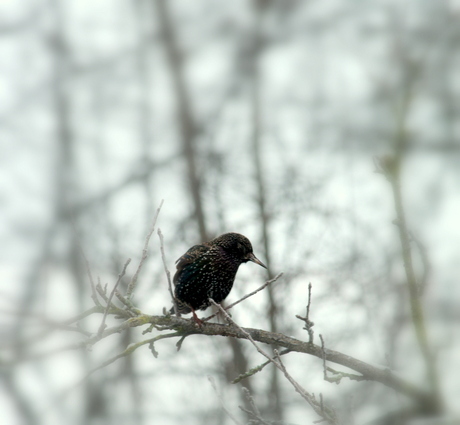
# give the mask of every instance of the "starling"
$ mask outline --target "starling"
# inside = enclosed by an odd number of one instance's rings
[[[173,279],[175,287],[175,294],[176,302],[179,313],[186,314],[192,312],[195,320],[200,321],[195,314],[195,310],[204,310],[210,305],[209,298],[220,304],[228,295],[232,288],[236,274],[240,264],[251,261],[263,267],[267,268],[262,262],[255,257],[251,243],[245,236],[237,233],[226,233],[208,242],[191,247],[187,252],[176,261],[177,270]],[[173,307],[170,313],[174,313]]]

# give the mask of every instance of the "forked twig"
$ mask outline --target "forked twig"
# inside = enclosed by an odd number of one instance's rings
[[[302,396],[318,415],[325,419],[331,424],[336,424],[337,422],[334,411],[330,409],[325,409],[320,406],[313,395],[312,395],[301,386],[288,372],[281,360],[281,358],[277,350],[274,350],[275,356],[273,359],[270,355],[260,348],[249,333],[238,325],[222,307],[211,298],[208,300],[221,311],[229,322],[245,335],[246,337],[256,349],[261,354],[271,362],[283,373],[286,378],[293,386],[296,391]]]
[[[104,330],[106,326],[105,323],[107,316],[109,310],[111,305],[111,301],[120,282],[124,275],[125,275],[127,267],[131,261],[131,260],[132,259],[128,258],[120,274],[116,283],[107,300],[107,303],[100,326],[98,332],[98,336],[101,337]]]

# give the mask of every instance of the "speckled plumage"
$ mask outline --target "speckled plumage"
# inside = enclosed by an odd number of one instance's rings
[[[240,264],[251,261],[265,268],[267,267],[254,256],[251,242],[244,236],[237,233],[226,233],[208,242],[191,247],[185,254],[176,261],[177,270],[173,279],[175,287],[175,296],[179,312],[183,314],[189,313],[195,310],[205,309],[210,305],[209,298],[219,303],[225,299],[231,291],[236,274]],[[173,307],[170,312],[175,312]]]

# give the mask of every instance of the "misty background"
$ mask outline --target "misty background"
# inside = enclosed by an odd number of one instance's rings
[[[241,387],[248,387],[266,423],[308,424],[319,418],[273,366],[236,385],[230,380],[265,361],[249,343],[220,337],[189,336],[178,353],[173,339],[156,342],[157,358],[145,347],[93,374],[80,385],[75,385],[87,372],[143,337],[139,328],[106,339],[87,350],[60,350],[83,337],[59,324],[93,306],[85,256],[95,279],[112,288],[128,257],[139,263],[145,239],[160,201],[165,200],[156,223],[163,233],[168,269],[191,246],[233,230],[250,238],[256,256],[268,266],[268,272],[251,264],[241,266],[228,301],[233,302],[282,271],[281,280],[231,310],[238,325],[283,333],[307,341],[308,335],[295,315],[305,315],[310,281],[315,336],[323,334],[326,347],[393,370],[422,389],[427,383],[423,360],[416,341],[391,185],[376,169],[375,158],[394,154],[401,162],[401,187],[420,299],[423,305],[430,348],[434,354],[444,416],[458,424],[460,389],[459,285],[460,267],[460,1],[375,0],[283,1],[48,0],[0,1],[0,237],[0,408],[4,424],[233,424],[221,404],[245,425],[250,419],[238,406],[248,406]],[[409,400],[378,383],[343,380],[338,386],[324,381],[322,360],[292,352],[282,358],[291,374],[309,391],[319,394],[336,409],[341,424],[364,424],[408,408]],[[132,302],[145,313],[159,315],[172,305],[155,232]],[[101,318],[87,317],[80,328],[96,333]],[[136,268],[132,264],[120,285],[126,285]],[[417,423],[411,417],[400,419],[385,423]],[[207,377],[215,379],[217,394]]]

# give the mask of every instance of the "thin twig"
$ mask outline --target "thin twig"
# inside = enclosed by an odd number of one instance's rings
[[[217,396],[218,397],[222,407],[225,412],[232,421],[237,425],[243,425],[226,407],[224,403],[224,401],[222,397],[219,393],[213,377],[209,375],[207,377]]]
[[[97,297],[96,286],[92,274],[90,265],[88,260],[83,249],[82,244],[80,240],[79,235],[76,218],[72,214],[71,219],[72,226],[75,233],[75,239],[77,243],[79,249],[85,263],[86,271],[88,275],[90,283],[91,291],[91,297],[96,306],[102,306]]]
[[[80,328],[77,322],[77,326],[72,326],[71,323],[61,322],[57,322],[42,315],[41,314],[17,312],[11,312],[7,314],[14,314],[27,320],[28,319],[33,319],[35,325],[42,324],[47,327],[39,330],[36,334],[28,335],[27,338],[21,338],[16,340],[2,339],[0,342],[0,350],[10,347],[14,347],[16,348],[21,347],[21,356],[23,350],[28,349],[34,345],[34,344],[42,342],[44,338],[56,331],[66,331],[79,333],[89,338],[93,333]],[[1,357],[0,363],[4,364],[6,359]],[[13,359],[18,360],[19,356],[15,355]],[[94,310],[100,307],[94,306]]]
[[[253,410],[256,415],[260,415],[260,412],[257,406],[256,405],[254,400],[248,388],[244,387],[243,386],[242,390],[245,396]]]
[[[325,349],[324,340],[322,334],[319,334],[319,335],[321,342],[322,355],[323,367],[323,372],[324,380],[328,381],[327,371],[326,364],[326,360]]]
[[[313,284],[309,283],[308,290],[308,301],[306,309],[306,317],[301,317],[300,315],[296,315],[296,319],[297,318],[305,322],[305,325],[303,329],[307,330],[309,337],[309,343],[313,343],[314,334],[313,330],[314,322],[312,322],[309,318],[311,303],[311,293],[312,285]]]
[[[244,387],[242,389],[246,399],[247,399],[252,409],[252,411],[241,406],[239,406],[240,409],[248,414],[251,418],[255,420],[261,425],[271,425],[270,423],[266,421],[262,418],[259,410],[255,403],[255,402],[248,388]]]
[[[96,286],[96,289],[99,294],[103,300],[107,303],[108,302],[107,293],[107,284],[102,288],[100,277],[98,275],[98,282]]]
[[[274,350],[275,356],[280,366],[280,369],[289,382],[293,385],[294,389],[302,396],[318,415],[322,417],[326,421],[331,424],[336,424],[338,423],[336,418],[335,411],[329,408],[325,408],[321,399],[321,403],[318,403],[314,395],[307,392],[288,372],[284,364],[281,359],[277,350]]]
[[[93,279],[89,262],[86,257],[82,248],[80,246],[81,253],[85,262],[86,270],[90,281],[91,291],[91,297],[96,306],[100,306],[101,305],[98,298],[97,299],[97,294],[95,284]]]
[[[94,313],[101,312],[103,307],[101,306],[94,306],[89,309],[73,317],[62,322],[60,322],[64,325],[69,325],[73,323],[78,322]]]
[[[321,342],[322,355],[323,369],[323,374],[324,380],[328,382],[333,383],[339,384],[342,378],[342,376],[330,377],[328,376],[327,372],[329,369],[326,365],[326,357],[324,340],[322,334],[319,334],[319,335]]]
[[[107,304],[104,313],[98,332],[98,336],[101,336],[106,326],[105,324],[106,318],[110,308],[111,302],[112,299],[118,286],[126,272],[127,267],[131,261],[131,260],[132,259],[128,258],[121,272],[115,285],[108,298]]]
[[[175,313],[175,314],[178,318],[179,314],[176,299],[174,296],[172,288],[171,277],[170,272],[167,266],[166,258],[165,257],[164,244],[164,240],[163,235],[160,228],[159,227],[158,232],[157,231],[160,241],[160,248],[165,272],[167,277],[169,290],[172,300]]]
[[[326,370],[332,373],[337,376],[337,381],[333,380],[335,378],[328,378],[332,381],[329,382],[341,383],[340,382],[342,378],[347,378],[351,380],[357,381],[361,381],[368,380],[368,379],[361,375],[352,374],[344,372],[338,371],[328,366]]]
[[[139,263],[138,267],[133,276],[130,282],[129,282],[126,294],[126,298],[129,300],[131,299],[136,286],[139,274],[148,255],[148,247],[150,239],[154,231],[157,219],[164,201],[165,200],[161,200],[160,204],[156,211],[149,233],[147,234],[144,246],[142,253],[142,257]]]
[[[221,305],[217,303],[211,298],[209,298],[209,301],[222,312],[229,323],[230,323],[240,330],[247,338],[253,345],[256,349],[256,350],[270,361],[276,365],[276,361],[274,361],[272,357],[259,347],[257,343],[254,340],[251,335],[238,325],[233,320],[227,312]]]
[[[132,317],[132,312],[128,310],[124,310],[118,307],[110,301],[106,294],[107,290],[107,284],[106,284],[103,289],[99,281],[96,287],[96,289],[99,294],[104,301],[106,302],[106,306],[102,312],[107,308],[107,305],[109,305],[109,313],[118,315],[118,316],[126,318],[128,317]],[[94,307],[98,307],[100,306],[96,306]]]
[[[123,303],[126,307],[125,311],[132,317],[134,317],[141,314],[141,312],[138,308],[137,310],[132,303],[118,291],[115,291],[115,295],[119,300],[119,301]]]
[[[232,308],[236,305],[266,288],[267,286],[276,281],[284,274],[280,273],[272,279],[267,281],[261,286],[252,292],[244,296],[240,299],[231,304],[226,307],[225,308],[226,312]],[[208,321],[213,318],[220,313],[218,311],[210,316],[207,317],[203,319],[201,319],[203,322]]]
[[[239,383],[242,380],[252,376],[261,371],[268,365],[271,364],[271,361],[267,361],[253,368],[242,374],[241,374],[233,380],[230,382],[233,384]],[[280,356],[287,354],[291,352],[292,351],[288,349],[284,349],[284,350],[280,352]]]
[[[93,374],[97,371],[103,368],[108,366],[116,361],[121,358],[126,357],[142,346],[147,344],[151,344],[158,340],[176,337],[181,334],[178,332],[171,332],[173,333],[161,335],[129,345],[124,351],[110,358],[91,370],[82,378],[75,384],[60,394],[59,398],[63,399],[84,382]]]
[[[31,312],[27,312],[11,310],[1,310],[0,314],[5,314],[17,316],[22,316],[26,319],[30,318],[37,319],[44,321],[50,324],[52,324],[58,328],[64,328],[89,316],[94,313],[103,313],[102,306],[94,306],[89,309],[69,319],[64,320],[61,322],[55,322],[38,313]]]
[[[252,420],[247,424],[250,425],[248,424],[267,425],[271,425],[274,423],[270,423],[266,421],[259,415],[258,415],[252,411],[243,407],[244,406],[238,406],[241,410],[248,414]]]

